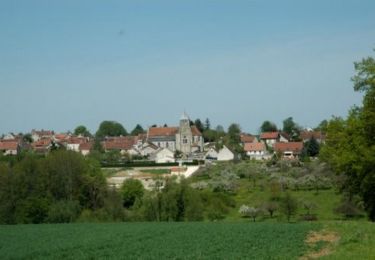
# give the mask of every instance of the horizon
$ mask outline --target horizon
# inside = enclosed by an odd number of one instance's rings
[[[0,44],[0,88],[2,99],[0,106],[1,115],[0,134],[26,132],[36,129],[46,129],[58,132],[72,131],[79,125],[85,126],[94,134],[103,120],[112,120],[121,123],[129,133],[139,123],[146,129],[153,124],[178,125],[180,115],[186,110],[192,120],[210,118],[212,129],[221,124],[225,129],[232,123],[238,123],[244,132],[256,134],[263,121],[270,120],[280,128],[284,119],[291,117],[302,127],[316,127],[322,120],[337,116],[345,117],[352,106],[361,104],[363,94],[354,92],[351,78],[354,74],[353,63],[374,54],[375,40],[375,2],[368,0],[360,1],[321,1],[308,2],[282,1],[227,1],[211,2],[191,1],[187,2],[157,1],[151,3],[127,1],[75,1],[53,2],[39,0],[35,1],[2,1],[0,12],[0,30],[2,37]]]

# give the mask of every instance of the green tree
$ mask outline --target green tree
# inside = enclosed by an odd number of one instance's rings
[[[144,193],[144,189],[143,185],[140,180],[134,179],[127,179],[123,184],[121,188],[121,192],[123,201],[123,204],[125,208],[130,208],[133,206],[137,199],[141,199],[143,197]]]
[[[294,121],[292,117],[289,117],[283,121],[283,132],[287,133],[291,138],[293,140],[298,140],[301,129]]]
[[[288,192],[281,198],[280,203],[280,210],[287,218],[288,222],[290,222],[291,217],[297,213],[298,205],[298,203],[296,199]]]
[[[347,193],[349,202],[357,193],[362,199],[367,213],[370,220],[375,221],[375,121],[375,62],[374,58],[370,57],[355,63],[356,74],[352,79],[354,83],[354,90],[364,93],[363,102],[362,106],[351,109],[346,120],[339,118],[334,118],[328,122],[326,145],[323,148],[321,154],[323,159],[329,162],[337,173],[345,175],[345,180],[342,184],[341,189]]]
[[[81,125],[77,127],[76,127],[74,131],[74,134],[77,135],[81,135],[86,137],[90,137],[91,135],[91,134],[87,128],[85,126]]]
[[[96,133],[96,138],[102,139],[103,138],[107,136],[112,136],[110,137],[117,136],[124,136],[128,135],[127,131],[126,130],[120,123],[113,121],[104,121],[100,124],[99,128]]]
[[[320,146],[316,139],[313,136],[309,141],[305,143],[304,148],[307,156],[314,157],[315,157],[319,154],[320,148]]]
[[[262,133],[267,132],[274,132],[278,131],[276,124],[268,120],[263,122],[260,128],[260,130]]]
[[[211,129],[211,124],[209,118],[206,118],[204,126],[205,130],[207,130]]]
[[[139,124],[138,123],[132,131],[131,130],[131,135],[134,136],[139,136],[137,135],[141,134],[145,133],[145,131],[141,125]]]
[[[203,124],[200,119],[196,119],[194,123],[194,124],[198,129],[202,134],[205,128]]]

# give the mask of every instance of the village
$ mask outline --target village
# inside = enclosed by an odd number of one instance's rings
[[[249,159],[258,160],[269,160],[276,154],[283,159],[296,160],[300,159],[304,148],[304,144],[313,139],[320,144],[325,142],[325,134],[321,131],[314,131],[311,129],[305,129],[300,132],[298,137],[299,141],[291,140],[290,136],[286,133],[281,131],[263,132],[258,135],[254,135],[246,133],[240,133],[239,138],[239,143],[243,150],[243,153],[233,151],[224,144],[218,147],[217,142],[205,142],[202,132],[192,122],[186,113],[181,116],[178,127],[161,126],[163,127],[152,126],[142,133],[137,135],[119,136],[105,136],[100,142],[101,147],[105,153],[115,152],[120,154],[124,158],[155,162],[156,164],[199,161],[228,161],[241,159],[241,154],[244,155]],[[3,156],[14,156],[18,155],[24,151],[29,151],[41,155],[46,154],[55,149],[64,149],[80,153],[85,156],[89,155],[95,148],[95,137],[91,136],[77,135],[73,133],[56,133],[52,130],[33,130],[28,134],[17,134],[9,133],[1,136],[0,141],[0,151]]]

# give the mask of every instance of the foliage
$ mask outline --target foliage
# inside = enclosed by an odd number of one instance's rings
[[[106,194],[106,182],[101,172],[99,164],[95,161],[84,157],[78,153],[63,150],[50,153],[44,158],[28,154],[19,161],[12,164],[0,163],[0,223],[4,224],[27,223],[35,223],[54,222],[72,220],[80,213],[74,213],[76,208],[86,208],[94,210],[103,206],[103,201]]]
[[[240,208],[239,213],[243,216],[249,217],[253,219],[253,222],[255,222],[257,216],[261,213],[261,209],[260,209],[253,207],[245,205],[242,205]]]
[[[311,157],[315,157],[319,154],[320,148],[320,146],[316,139],[313,136],[311,139],[304,144],[304,151],[307,156]]]
[[[97,139],[98,138],[101,139],[107,136],[113,137],[114,136],[124,136],[128,135],[127,131],[126,130],[120,123],[113,121],[103,121],[100,125],[95,135]]]
[[[200,119],[196,119],[194,122],[194,124],[201,133],[203,133],[204,129],[205,131],[205,126],[203,124]]]
[[[123,204],[125,208],[129,208],[133,206],[136,200],[142,198],[144,193],[144,189],[143,185],[140,180],[134,179],[127,179],[123,184],[121,188],[121,192],[123,201]]]
[[[281,198],[280,203],[280,210],[287,218],[288,222],[290,222],[291,217],[297,213],[298,205],[298,203],[296,199],[288,192]]]
[[[139,136],[137,135],[142,134],[146,132],[140,124],[137,124],[133,130],[132,130],[130,134],[133,136]]]
[[[78,136],[79,135],[87,137],[91,137],[92,136],[88,129],[85,126],[81,125],[77,127],[76,127],[74,131],[74,134]]]
[[[299,140],[299,136],[301,129],[301,127],[296,123],[294,121],[292,117],[289,117],[283,121],[283,132],[287,133],[290,137],[291,139],[296,141]]]
[[[278,131],[276,124],[268,120],[263,122],[260,128],[260,132],[264,133],[265,132],[274,132]]]
[[[66,201],[62,200],[54,203],[49,207],[47,223],[67,223],[74,222],[78,217],[80,210],[80,206],[78,201]]]
[[[375,125],[375,61],[371,56],[359,62],[355,63],[356,75],[352,78],[354,83],[354,90],[364,92],[363,104],[362,107],[356,107],[351,110],[346,120],[339,118],[334,118],[329,121],[327,129],[327,137],[326,144],[322,150],[322,158],[328,162],[338,174],[344,174],[345,178],[340,189],[347,192],[350,198],[357,194],[360,195],[364,203],[365,209],[370,220],[375,221]]]

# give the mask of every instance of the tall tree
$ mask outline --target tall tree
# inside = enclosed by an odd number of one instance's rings
[[[205,126],[204,128],[203,124],[200,119],[196,119],[194,123],[194,124],[198,129],[201,133],[203,133]]]
[[[287,133],[291,138],[292,140],[296,140],[299,138],[300,130],[301,132],[301,127],[298,126],[294,121],[292,117],[289,117],[283,121],[283,132]]]
[[[267,132],[274,132],[278,131],[276,124],[268,120],[263,122],[260,128],[260,130],[262,133]]]
[[[321,154],[322,159],[327,160],[332,166],[338,174],[343,174],[346,178],[341,187],[343,191],[347,192],[350,201],[357,193],[362,199],[370,220],[375,221],[375,121],[375,61],[371,56],[355,64],[356,75],[352,79],[354,83],[354,91],[364,92],[363,105],[360,107],[354,108],[350,111],[347,119],[335,118],[329,121],[327,129],[327,137],[326,144],[323,148]]]
[[[81,125],[77,127],[76,127],[74,131],[74,134],[77,135],[81,135],[86,137],[90,137],[91,135],[91,134],[87,128],[85,126]]]
[[[139,124],[138,123],[132,131],[131,130],[131,135],[133,136],[137,136],[137,135],[145,133],[145,131],[141,125]]]
[[[124,136],[128,135],[127,131],[126,130],[120,123],[113,121],[104,121],[100,124],[99,128],[96,133],[96,137],[101,139],[107,136]]]
[[[206,118],[204,126],[205,130],[207,130],[211,128],[211,124],[209,118]]]

